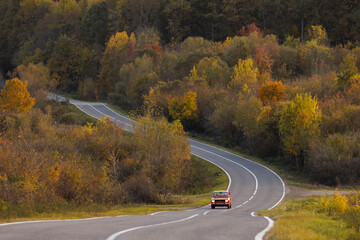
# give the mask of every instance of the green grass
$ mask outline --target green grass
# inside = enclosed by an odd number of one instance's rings
[[[88,115],[75,106],[75,105],[70,104],[66,106],[70,112],[76,113],[77,117],[77,121],[82,125],[86,124],[87,122],[92,123],[94,123],[98,121],[97,119]]]
[[[203,206],[209,204],[213,191],[218,190],[223,190],[228,188],[229,180],[225,172],[213,164],[198,157],[192,155],[192,158],[196,166],[197,173],[199,177],[210,184],[206,185],[195,185],[191,190],[193,194],[190,193],[185,195],[175,195],[170,197],[169,201],[173,203],[172,205],[167,205],[167,207],[198,207]]]
[[[261,215],[270,217],[275,221],[275,225],[267,234],[266,239],[272,239],[281,240],[289,239],[293,240],[312,239],[320,239],[318,240],[327,239],[359,239],[354,237],[356,233],[352,228],[348,227],[346,223],[341,218],[327,215],[327,214],[318,212],[316,206],[319,198],[313,197],[302,199],[291,199],[286,200],[276,208],[272,210],[265,210],[260,212]]]

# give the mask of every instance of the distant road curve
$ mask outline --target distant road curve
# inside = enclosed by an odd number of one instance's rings
[[[106,240],[125,239],[146,239],[150,240],[173,239],[181,240],[186,239],[217,239],[250,239],[261,240],[274,223],[270,218],[254,216],[254,212],[264,209],[271,209],[278,205],[285,197],[285,185],[283,181],[276,173],[264,166],[222,149],[189,139],[192,154],[210,162],[218,166],[225,171],[229,178],[230,182],[228,189],[232,192],[233,204],[232,209],[217,208],[212,210],[209,205],[186,211],[162,212],[141,216],[126,216],[57,221],[38,221],[0,224],[0,239],[102,239]],[[128,131],[134,131],[136,122],[115,112],[103,103],[86,102],[71,100],[69,102],[96,119],[107,116]],[[54,95],[48,97],[60,101],[64,101],[67,99]]]

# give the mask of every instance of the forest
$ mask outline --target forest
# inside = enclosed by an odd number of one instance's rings
[[[8,203],[34,202],[38,199],[56,202],[60,199],[70,202],[80,195],[94,202],[115,202],[124,200],[117,197],[125,192],[132,201],[161,202],[161,197],[169,193],[185,192],[192,180],[189,145],[184,141],[185,132],[210,137],[219,143],[285,166],[304,174],[314,182],[329,185],[358,185],[360,180],[360,4],[356,1],[275,0],[252,1],[148,0],[0,0],[0,71],[7,84],[0,93],[0,134],[1,152],[0,181],[2,188],[0,207],[6,208]],[[155,131],[147,135],[140,131],[129,136],[105,120],[83,126],[70,125],[72,116],[59,105],[46,100],[46,91],[76,95],[79,99],[107,101],[129,111],[144,113],[139,122],[145,126],[156,125],[164,131]],[[88,192],[89,186],[103,186]],[[147,142],[154,142],[154,146],[148,146]],[[174,154],[164,154],[165,149]],[[153,149],[160,149],[152,156]],[[132,191],[139,188],[143,191]]]

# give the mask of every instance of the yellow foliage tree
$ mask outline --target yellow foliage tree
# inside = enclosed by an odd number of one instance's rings
[[[253,91],[251,90],[255,90],[258,83],[257,78],[259,74],[258,68],[255,66],[253,60],[249,58],[245,60],[240,59],[239,58],[238,63],[234,68],[234,72],[231,78],[231,82],[230,84],[233,89],[242,91],[246,93]]]
[[[281,139],[284,145],[286,150],[291,154],[298,157],[304,157],[309,148],[310,141],[319,136],[320,132],[319,126],[321,121],[321,112],[319,108],[317,100],[306,94],[305,96],[297,95],[294,100],[285,105],[281,112],[279,127]],[[298,169],[302,163],[299,158],[296,158],[296,164]]]
[[[310,39],[304,44],[300,45],[298,49],[301,63],[302,67],[305,72],[314,74],[322,71],[327,69],[327,67],[331,62],[333,57],[331,51],[330,47],[328,46],[328,42],[327,35],[325,29],[321,26],[312,26],[308,33]]]
[[[121,32],[118,32],[110,38],[108,42],[101,62],[102,66],[100,72],[98,86],[98,91],[101,96],[104,96],[110,92],[114,91],[114,85],[119,79],[119,71],[124,62],[130,57],[132,56],[136,40],[134,34],[130,34],[130,38],[125,31]]]
[[[177,97],[170,100],[168,105],[169,113],[172,118],[176,120],[195,119],[197,118],[197,109],[198,111],[197,104],[197,94],[194,92],[187,92],[185,96],[182,98]]]
[[[16,78],[6,81],[6,85],[5,89],[2,89],[0,95],[0,107],[6,111],[10,111],[25,112],[31,109],[32,107],[35,103],[35,98],[31,97],[31,96],[27,89],[27,82],[23,83],[22,81],[17,78]]]

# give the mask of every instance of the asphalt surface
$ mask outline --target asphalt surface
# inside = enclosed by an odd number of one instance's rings
[[[185,211],[165,212],[139,216],[125,216],[72,220],[23,222],[0,224],[0,239],[88,239],[112,240],[117,239],[146,239],[151,240],[174,239],[192,239],[196,240],[203,239],[257,239],[263,239],[264,234],[270,229],[273,223],[271,219],[257,216],[253,213],[260,210],[273,208],[283,200],[285,193],[285,185],[279,176],[267,168],[244,158],[212,146],[189,139],[191,147],[191,153],[217,165],[227,173],[230,180],[229,188],[233,200],[232,209],[222,208],[211,209],[209,205]],[[100,103],[91,103],[71,100],[70,102],[86,113],[96,118],[108,116],[127,131],[134,131],[136,123],[132,120],[122,116],[113,111],[104,104]],[[62,101],[63,99],[52,95],[52,98]]]

